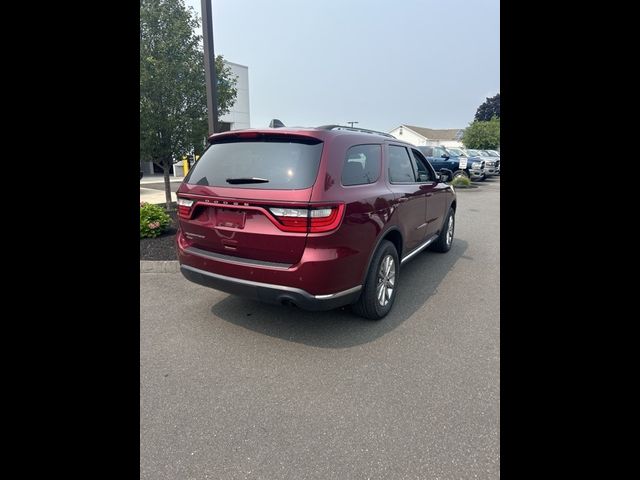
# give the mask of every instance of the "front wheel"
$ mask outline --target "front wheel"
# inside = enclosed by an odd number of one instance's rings
[[[461,177],[469,178],[469,175],[463,170],[458,170],[453,173],[453,177],[452,180]]]
[[[442,229],[436,241],[432,245],[431,249],[437,252],[444,253],[448,252],[451,248],[454,235],[455,225],[455,211],[451,208],[450,208]]]
[[[394,245],[389,241],[383,240],[379,246],[372,260],[361,295],[357,302],[352,307],[354,312],[360,316],[373,320],[379,320],[388,314],[392,307],[396,296],[399,276],[399,267],[400,265],[398,253]]]

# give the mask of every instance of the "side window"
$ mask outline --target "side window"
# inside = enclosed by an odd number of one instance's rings
[[[358,145],[348,148],[342,173],[342,184],[346,186],[368,184],[375,182],[378,178],[380,173],[381,157],[381,145]]]
[[[409,154],[405,147],[390,145],[388,150],[389,154],[388,165],[389,181],[393,183],[412,183],[416,181],[414,172]]]
[[[418,177],[420,182],[429,181],[434,181],[434,176],[431,169],[429,167],[428,162],[421,152],[415,149],[411,150],[416,161],[418,172]]]
[[[425,146],[427,147],[421,147],[421,152],[428,157],[433,156],[433,151],[432,147],[431,147]]]
[[[435,147],[434,150],[434,157],[439,158],[445,153],[444,149],[437,147]]]

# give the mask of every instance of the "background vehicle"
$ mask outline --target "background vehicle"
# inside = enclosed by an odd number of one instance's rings
[[[489,155],[490,156],[496,158],[497,156],[497,163],[496,165],[497,175],[500,175],[500,154],[498,151],[494,150],[486,150],[486,151]]]
[[[496,175],[498,171],[497,169],[499,165],[499,160],[494,157],[490,156],[487,152],[483,150],[471,149],[466,149],[470,160],[475,161],[484,161],[484,172],[486,176],[491,176]]]
[[[453,240],[456,197],[453,188],[440,181],[440,177],[418,149],[387,134],[334,125],[315,128],[286,128],[230,131],[209,137],[210,145],[185,178],[177,191],[179,228],[176,239],[181,272],[189,280],[227,292],[279,304],[293,304],[309,310],[323,310],[351,304],[356,313],[370,319],[380,319],[390,311],[396,295],[401,264],[429,246],[440,252],[449,251]]]
[[[469,162],[467,155],[455,154],[450,150],[442,146],[419,146],[415,147],[426,156],[428,160],[436,171],[440,171],[445,168],[453,172],[451,180],[459,176],[465,176],[474,180],[484,179],[484,161]]]

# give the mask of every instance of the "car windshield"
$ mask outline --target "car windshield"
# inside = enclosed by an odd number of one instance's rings
[[[498,152],[494,150],[487,150],[488,154],[493,157],[498,157],[500,156]]]
[[[479,150],[469,149],[467,152],[469,156],[483,156],[481,152]]]

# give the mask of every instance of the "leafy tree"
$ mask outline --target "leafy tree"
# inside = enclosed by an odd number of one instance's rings
[[[498,93],[493,97],[489,98],[487,97],[485,102],[479,106],[476,112],[475,117],[475,121],[488,121],[495,117],[500,118],[500,94]]]
[[[194,154],[201,154],[208,131],[205,75],[202,37],[196,34],[195,30],[199,25],[199,19],[193,8],[186,8],[183,0],[140,0],[140,159],[152,161],[163,169],[167,209],[171,201],[169,174],[174,159],[195,150]],[[218,117],[226,114],[235,102],[237,78],[233,75],[230,68],[224,65],[224,58],[219,54],[215,59],[216,75],[218,82]]]
[[[495,117],[488,121],[473,121],[464,131],[462,142],[466,148],[475,149],[495,149],[499,148],[500,142],[500,119]]]

